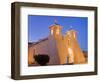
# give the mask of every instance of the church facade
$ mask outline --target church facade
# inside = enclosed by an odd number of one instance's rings
[[[49,63],[48,61],[48,65],[54,65],[69,64],[79,64],[86,63],[86,57],[85,59],[84,54],[80,47],[78,43],[77,36],[77,35],[76,31],[72,29],[67,31],[65,35],[62,34],[62,26],[59,26],[61,25],[55,23],[55,24],[49,27],[50,31],[50,35],[46,38],[42,39],[35,43],[30,44],[28,47],[28,63],[29,65],[34,64],[35,64],[36,60],[35,62],[34,55],[43,54],[47,54],[50,58]]]

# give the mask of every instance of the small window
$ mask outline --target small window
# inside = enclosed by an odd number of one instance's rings
[[[56,34],[59,34],[59,29],[57,29],[56,32]]]
[[[53,35],[53,30],[51,30],[51,35]]]
[[[72,33],[74,34],[74,38],[76,38],[76,32]]]

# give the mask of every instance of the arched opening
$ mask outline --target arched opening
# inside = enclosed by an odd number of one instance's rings
[[[68,48],[68,63],[74,63],[74,57],[73,50],[70,48]]]

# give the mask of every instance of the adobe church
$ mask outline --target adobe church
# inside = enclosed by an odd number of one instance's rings
[[[69,64],[79,64],[86,63],[86,58],[84,56],[83,52],[80,47],[78,43],[76,31],[72,29],[67,31],[65,35],[62,34],[62,26],[58,25],[60,24],[55,23],[55,24],[49,27],[50,31],[50,35],[46,38],[42,39],[35,43],[33,42],[32,44],[28,45],[28,63],[29,65],[33,64],[34,65],[36,61],[35,62],[34,55],[43,54],[47,54],[50,58],[49,63],[48,61],[48,65],[54,65]]]

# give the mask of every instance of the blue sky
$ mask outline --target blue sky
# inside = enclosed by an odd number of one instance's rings
[[[67,30],[68,31],[71,27],[72,28],[78,32],[77,34],[78,36],[78,41],[80,46],[83,50],[87,50],[88,48],[87,44],[88,46],[88,18],[86,17],[73,17],[57,16],[43,16],[33,15],[29,15],[28,18],[28,42],[35,42],[39,40],[40,39],[42,39],[46,37],[50,34],[50,31],[49,26],[53,25],[55,20],[57,20],[57,23],[63,27],[62,29],[62,33],[65,34]]]

